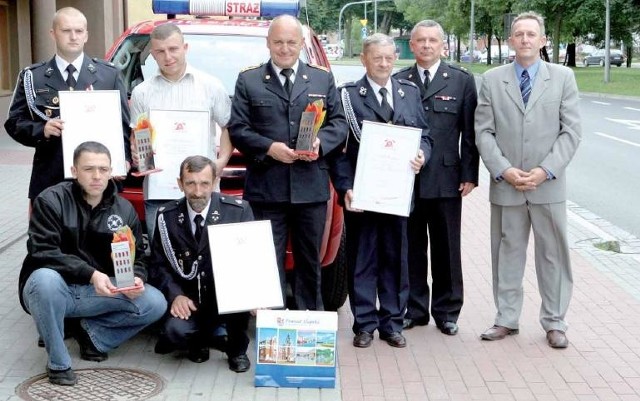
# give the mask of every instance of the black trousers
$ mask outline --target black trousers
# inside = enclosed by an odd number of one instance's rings
[[[349,296],[351,309],[354,316],[353,330],[356,334],[362,330],[371,333],[377,329],[380,333],[389,334],[402,331],[403,318],[408,296],[408,279],[406,217],[369,212],[356,213],[345,211],[347,256],[349,271]],[[379,300],[379,310],[375,305]]]
[[[288,239],[291,243],[294,263],[292,289],[296,305],[291,305],[297,310],[324,310],[321,291],[321,276],[320,251],[326,218],[327,202],[298,204],[250,202],[256,220],[270,220],[276,253],[284,302],[286,303],[286,292],[287,286],[285,270],[285,261]]]
[[[418,199],[408,221],[409,253],[409,280],[410,290],[406,318],[429,320],[429,305],[431,297],[431,314],[436,322],[442,322],[446,321],[457,322],[463,303],[463,283],[460,242],[461,224],[462,198],[456,198]],[[429,243],[430,245],[432,286],[431,293],[428,285],[429,261],[428,257]]]

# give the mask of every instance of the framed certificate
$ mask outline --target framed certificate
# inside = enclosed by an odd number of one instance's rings
[[[200,111],[190,110],[165,110],[151,109],[149,115],[149,119],[155,132],[155,137],[152,146],[155,152],[155,168],[163,171],[148,175],[147,190],[148,199],[176,199],[182,197],[177,181],[181,162],[188,156],[199,155],[214,159],[215,157],[211,134],[209,110]]]
[[[272,234],[272,230],[270,220],[237,223],[208,225],[208,235],[218,308],[220,314],[232,313],[264,308],[278,308],[283,307],[282,293]]]
[[[78,145],[87,141],[93,141],[101,143],[109,149],[111,156],[112,176],[123,176],[127,175],[120,98],[120,92],[116,90],[98,90],[94,91],[59,91],[60,109],[60,118],[65,122],[62,137],[64,169],[65,178],[71,178],[71,167],[73,163],[73,152]]]
[[[416,157],[419,148],[422,129],[374,122],[364,120],[363,124],[354,184],[352,208],[408,217],[410,211],[415,175],[410,165],[410,161]]]

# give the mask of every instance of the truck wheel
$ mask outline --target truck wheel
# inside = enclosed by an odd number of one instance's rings
[[[339,248],[333,263],[327,266],[322,269],[322,293],[324,308],[328,311],[336,311],[345,303],[348,293],[348,283],[347,276],[348,272],[346,250],[346,236],[345,227],[343,227]]]

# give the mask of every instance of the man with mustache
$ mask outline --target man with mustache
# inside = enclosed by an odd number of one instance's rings
[[[246,353],[249,342],[246,332],[248,324],[248,313],[225,314],[219,317],[217,305],[207,230],[206,225],[253,221],[253,215],[248,203],[234,197],[214,192],[215,166],[213,161],[203,156],[189,156],[181,163],[178,184],[186,196],[161,206],[158,211],[157,232],[152,244],[150,270],[150,280],[163,292],[169,303],[169,314],[164,322],[164,331],[155,348],[157,353],[168,353],[176,349],[187,349],[189,360],[201,364],[209,359],[209,349],[216,324],[226,323],[228,338],[226,350],[230,370],[237,372],[246,372],[251,365]]]

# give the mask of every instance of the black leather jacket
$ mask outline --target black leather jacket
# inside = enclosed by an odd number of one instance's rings
[[[134,267],[134,275],[146,282],[147,276],[147,264],[143,243],[141,225],[133,207],[129,202],[117,194],[115,184],[111,181],[105,191],[102,202],[93,209],[84,199],[80,185],[74,180],[62,182],[43,191],[34,201],[29,225],[27,247],[28,253],[23,263],[19,279],[19,296],[23,309],[22,291],[26,282],[33,271],[45,267],[57,271],[68,284],[89,284],[92,274],[97,270],[113,277],[114,273],[111,255],[111,244],[114,231],[127,224],[131,229],[136,240],[136,257]]]

